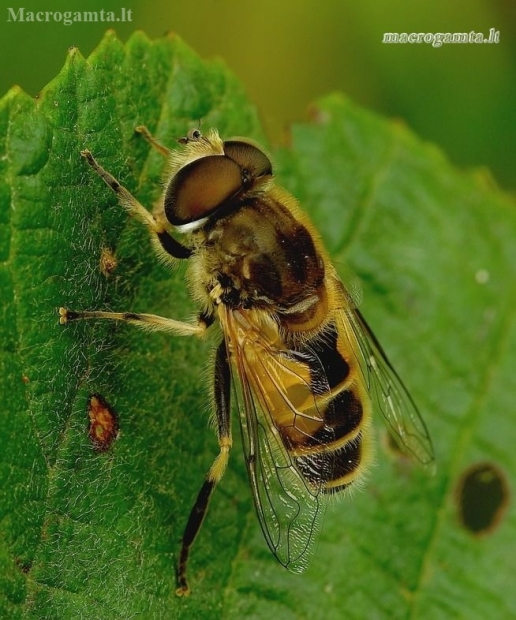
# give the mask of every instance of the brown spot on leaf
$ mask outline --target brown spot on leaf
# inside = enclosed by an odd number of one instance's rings
[[[89,396],[87,408],[89,419],[89,436],[95,450],[102,452],[107,451],[118,437],[119,431],[118,416],[116,412],[101,394],[96,393]]]

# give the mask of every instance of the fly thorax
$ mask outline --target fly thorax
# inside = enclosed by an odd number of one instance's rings
[[[207,246],[214,257],[212,267],[217,273],[221,285],[227,292],[227,301],[244,307],[265,306],[277,310],[298,305],[303,306],[303,301],[316,295],[324,280],[324,263],[316,250],[312,237],[304,225],[295,219],[280,205],[275,202],[261,198],[245,205],[218,224],[207,239]]]

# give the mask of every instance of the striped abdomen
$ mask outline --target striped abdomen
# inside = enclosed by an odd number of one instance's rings
[[[302,344],[286,345],[281,335],[282,329],[269,313],[258,310],[230,310],[222,304],[218,308],[223,331],[229,336],[229,353],[237,368],[238,375],[245,378],[259,406],[256,411],[259,417],[265,415],[264,425],[275,429],[295,467],[309,483],[325,492],[332,493],[343,489],[359,478],[370,456],[369,426],[371,413],[371,406],[352,347],[345,333],[339,333],[339,320],[328,322],[313,332],[311,338]],[[335,317],[343,310],[335,311]]]
[[[344,489],[359,477],[370,454],[368,428],[370,420],[371,405],[361,380],[357,363],[345,336],[339,333],[335,323],[330,323],[307,344],[299,346],[291,356],[297,370],[302,388],[291,385],[288,394],[297,411],[294,415],[290,409],[281,415],[279,405],[273,409],[278,413],[275,422],[285,445],[295,461],[296,465],[307,481],[331,493]],[[304,402],[300,402],[299,396],[309,389],[312,397],[305,394]]]

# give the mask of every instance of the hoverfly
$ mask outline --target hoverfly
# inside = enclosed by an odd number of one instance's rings
[[[80,154],[118,196],[119,202],[148,228],[155,248],[161,257],[189,261],[188,280],[201,308],[196,323],[187,323],[150,314],[60,310],[61,324],[80,319],[112,319],[178,335],[202,336],[216,320],[223,335],[214,360],[213,395],[220,451],[207,474],[187,522],[177,565],[178,596],[190,593],[186,573],[189,551],[201,526],[213,490],[225,472],[232,443],[230,418],[231,382],[235,389],[247,469],[257,515],[268,546],[281,565],[294,572],[304,571],[319,529],[327,498],[350,487],[362,477],[372,457],[370,424],[373,402],[399,446],[424,464],[434,460],[431,439],[414,403],[339,278],[315,230],[292,196],[275,184],[270,159],[258,145],[242,137],[223,141],[215,129],[204,135],[196,128],[179,140],[180,148],[172,152],[155,140],[144,126],[137,129],[168,161],[162,212],[154,217],[86,150]],[[185,243],[175,238],[184,234]]]

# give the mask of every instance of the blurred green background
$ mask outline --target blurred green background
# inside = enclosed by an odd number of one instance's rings
[[[16,83],[33,96],[61,69],[68,46],[77,45],[86,56],[95,48],[108,26],[113,26],[124,41],[134,29],[143,29],[152,39],[173,30],[205,58],[222,57],[243,82],[258,107],[271,143],[285,141],[289,123],[305,118],[308,105],[322,94],[340,89],[363,106],[404,121],[422,137],[441,146],[459,167],[488,166],[499,184],[513,191],[516,186],[516,4],[515,0],[437,0],[416,3],[405,0],[366,0],[358,3],[339,0],[158,0],[151,3],[140,0],[86,0],[76,3],[53,0],[26,0],[12,8],[25,7],[26,11],[119,11],[121,7],[132,10],[132,22],[120,23],[26,23],[9,21],[8,9],[2,8],[0,47],[3,61],[0,66],[0,90],[2,94]],[[383,32],[489,32],[490,27],[500,31],[500,44],[452,44],[435,47],[427,44],[383,45]]]

